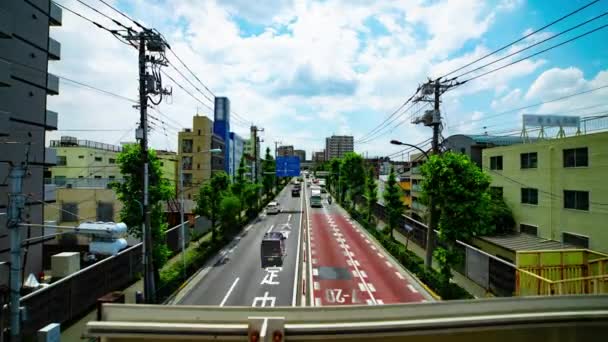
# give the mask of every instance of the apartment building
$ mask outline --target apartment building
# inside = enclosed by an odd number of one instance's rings
[[[330,160],[334,158],[341,158],[346,153],[354,151],[354,141],[353,136],[339,136],[333,135],[330,137],[326,137],[325,160]]]
[[[301,163],[306,161],[306,152],[305,150],[297,149],[293,151],[293,155],[298,156],[299,159]]]
[[[198,194],[198,189],[202,183],[210,178],[212,170],[211,155],[208,151],[212,148],[213,130],[213,122],[207,117],[197,115],[193,117],[193,124],[192,128],[187,128],[178,133],[178,161],[181,162],[181,167],[183,171],[184,195],[187,199],[194,199],[195,195]],[[222,158],[221,170],[224,167]]]
[[[321,151],[315,152],[313,152],[313,156],[312,161],[316,163],[321,163],[325,161],[325,150]]]
[[[280,146],[278,147],[276,152],[278,157],[287,156],[293,156],[294,154],[294,146],[292,145],[283,145],[285,146]]]
[[[483,150],[483,168],[492,178],[491,185],[497,193],[501,193],[508,205],[512,208],[519,231],[540,237],[608,253],[608,232],[605,228],[608,221],[608,183],[605,178],[608,173],[608,132],[597,133],[502,147],[497,147]]]
[[[47,110],[47,95],[59,95],[59,78],[48,72],[49,61],[58,61],[61,57],[61,44],[49,36],[50,26],[62,26],[62,9],[49,0],[30,1],[20,0],[0,1],[0,136],[4,138],[0,146],[0,179],[4,180],[0,186],[0,261],[9,261],[9,241],[6,221],[10,187],[7,183],[11,163],[18,165],[28,160],[28,172],[23,181],[23,193],[27,194],[23,218],[32,224],[43,224],[46,203],[55,202],[55,185],[43,183],[48,166],[54,165],[56,161],[54,151],[45,147],[46,131],[57,130],[58,113]],[[42,270],[42,244],[35,243],[28,246],[24,264],[24,274],[36,273]],[[28,228],[23,230],[22,239],[39,237],[45,234],[45,229],[37,228]]]

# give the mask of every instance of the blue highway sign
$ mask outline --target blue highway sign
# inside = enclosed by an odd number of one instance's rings
[[[277,157],[276,162],[276,177],[294,177],[300,175],[300,162],[299,157],[295,156],[286,156],[282,157]]]

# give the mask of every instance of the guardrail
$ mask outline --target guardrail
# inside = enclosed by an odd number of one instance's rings
[[[370,306],[330,306],[322,309],[311,307],[281,307],[265,308],[193,306],[170,306],[103,304],[101,321],[88,322],[86,336],[101,338],[105,341],[146,341],[163,339],[172,340],[193,341],[212,338],[216,341],[243,339],[262,341],[298,340],[302,341],[335,340],[403,341],[408,336],[413,339],[428,341],[474,341],[497,340],[525,342],[547,338],[552,341],[570,341],[574,335],[578,341],[591,341],[602,340],[608,332],[608,296],[565,296],[555,297],[501,298],[478,300]]]

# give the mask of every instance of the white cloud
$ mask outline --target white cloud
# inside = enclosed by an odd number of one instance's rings
[[[526,99],[544,99],[557,97],[572,93],[581,88],[586,84],[582,71],[573,67],[564,69],[556,68],[550,69],[542,73],[532,84],[526,94]]]
[[[504,96],[498,99],[493,100],[491,104],[492,109],[497,110],[501,110],[509,108],[515,106],[520,102],[522,98],[522,91],[518,88],[511,91]]]

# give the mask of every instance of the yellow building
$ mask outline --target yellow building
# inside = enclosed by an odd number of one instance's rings
[[[483,168],[492,178],[492,185],[497,193],[502,193],[506,202],[513,211],[519,231],[540,237],[602,252],[608,252],[608,183],[605,178],[608,173],[608,132],[599,133],[500,147],[496,147],[483,150]]]
[[[210,178],[211,174],[211,154],[205,152],[211,149],[213,123],[210,119],[204,116],[197,115],[193,117],[193,129],[187,128],[178,133],[178,159],[182,163],[184,187],[184,196],[188,199],[194,199],[201,184]]]
[[[119,215],[122,208],[122,204],[117,198],[114,190],[102,187],[84,186],[78,184],[70,188],[63,187],[57,189],[57,201],[55,206],[48,206],[45,210],[45,221],[52,221],[59,225],[75,226],[84,221],[102,221],[106,222],[110,221],[117,222],[121,221]]]
[[[160,162],[161,170],[164,178],[168,180],[173,186],[177,185],[179,181],[178,158],[177,153],[173,152],[160,150],[156,150],[156,154]]]
[[[60,140],[52,140],[50,143],[50,148],[56,150],[57,160],[57,165],[50,168],[50,176],[55,184],[60,186],[73,179],[91,178],[96,179],[112,179],[121,178],[119,167],[116,160],[122,147],[103,143],[86,140],[79,140],[74,137],[62,136]]]

